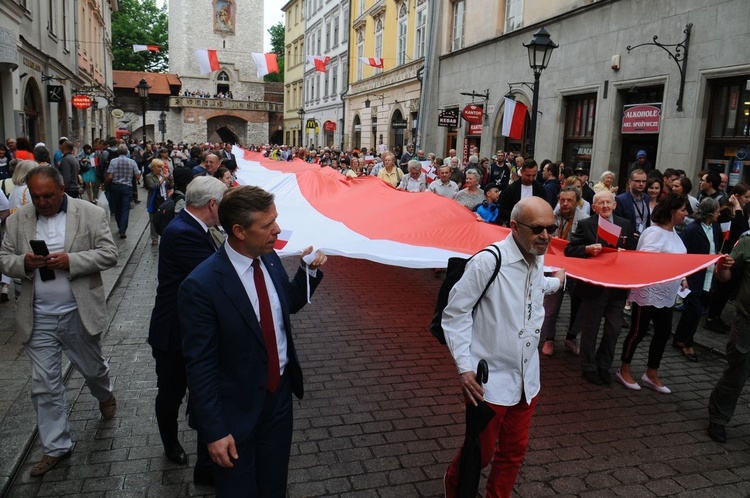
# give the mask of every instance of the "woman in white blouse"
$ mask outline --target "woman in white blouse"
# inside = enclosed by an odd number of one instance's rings
[[[636,348],[646,333],[649,323],[653,322],[654,332],[650,345],[646,372],[641,379],[643,385],[661,393],[667,394],[671,392],[662,382],[657,374],[665,348],[672,330],[672,309],[678,291],[687,287],[687,281],[682,279],[631,290],[628,300],[632,302],[631,323],[630,331],[624,341],[621,358],[622,364],[616,375],[617,381],[629,389],[640,390],[641,386],[634,380],[630,367]],[[658,202],[652,213],[652,224],[640,236],[637,247],[638,251],[684,254],[687,250],[679,235],[675,232],[674,227],[683,223],[687,214],[686,199],[674,193],[668,193],[662,200]]]

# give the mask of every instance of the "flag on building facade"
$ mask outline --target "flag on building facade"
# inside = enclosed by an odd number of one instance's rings
[[[359,59],[365,64],[375,68],[379,68],[382,69],[383,67],[383,59],[381,58],[374,58],[360,57]]]
[[[257,77],[260,78],[271,73],[278,73],[279,71],[276,53],[251,53],[257,67]]]
[[[502,135],[514,139],[518,139],[522,138],[527,109],[526,105],[509,98],[505,98],[502,132]]]
[[[327,72],[327,64],[330,60],[330,57],[317,55],[313,56],[308,55],[307,60],[314,65],[316,72],[323,72],[323,73]]]
[[[194,51],[199,67],[200,74],[207,74],[220,69],[217,52],[216,50],[196,49]]]
[[[134,44],[133,46],[133,50],[134,52],[147,51],[157,52],[158,54],[160,46],[154,45],[140,45]]]

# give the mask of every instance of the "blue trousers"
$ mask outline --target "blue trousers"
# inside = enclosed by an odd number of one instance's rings
[[[114,183],[112,183],[109,188],[110,193],[109,198],[111,212],[114,214],[118,227],[119,234],[125,234],[128,226],[131,198],[132,200],[133,190],[131,186]]]

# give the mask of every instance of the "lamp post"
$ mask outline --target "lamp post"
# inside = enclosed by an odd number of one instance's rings
[[[146,141],[146,119],[147,105],[150,86],[148,84],[145,78],[143,78],[136,87],[136,91],[137,90],[142,102],[143,133],[143,144],[145,147]]]
[[[534,73],[533,96],[531,114],[531,133],[529,139],[529,147],[525,153],[533,159],[535,150],[535,139],[537,127],[537,113],[539,93],[539,82],[541,73],[547,67],[553,50],[559,46],[551,40],[549,33],[542,27],[534,35],[531,41],[527,44],[522,45],[528,49],[529,64]]]
[[[159,118],[159,127],[161,132],[162,138],[161,142],[163,143],[165,142],[166,122],[166,114],[164,110],[161,111]]]
[[[303,123],[305,112],[304,108],[300,108],[297,112],[299,117],[300,122],[299,139],[298,147],[300,148],[303,146],[303,142],[302,138],[303,136]]]

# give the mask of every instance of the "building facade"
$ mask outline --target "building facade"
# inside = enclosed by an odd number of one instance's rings
[[[389,149],[402,148],[408,143],[415,143],[419,148],[421,139],[418,133],[418,124],[423,107],[428,104],[422,101],[422,77],[428,45],[428,38],[430,11],[443,3],[429,0],[354,0],[351,7],[349,49],[349,85],[346,96],[345,129],[344,143],[346,147],[376,149],[381,143]],[[380,58],[383,62],[383,68],[373,67],[363,62],[360,58]]]
[[[27,136],[32,143],[45,142],[54,151],[61,135],[82,142],[89,138],[88,132],[93,124],[93,134],[105,133],[109,124],[106,110],[82,111],[72,107],[71,100],[74,95],[91,89],[93,97],[111,95],[111,12],[117,8],[117,2],[112,0],[63,0],[55,1],[29,0],[0,0],[0,117],[0,131],[4,137]]]
[[[305,5],[306,26],[305,31],[305,50],[295,62],[302,62],[304,69],[304,124],[305,144],[329,147],[343,145],[344,111],[344,101],[341,96],[346,91],[347,73],[350,67],[349,36],[349,0],[337,0],[323,3],[319,1],[308,1]],[[317,71],[314,65],[304,55],[330,57],[325,72]]]
[[[303,102],[303,90],[305,39],[305,0],[291,0],[281,9],[285,14],[285,32],[284,99],[284,143],[293,146],[301,146],[303,142],[304,115]]]
[[[638,150],[645,150],[651,163],[661,170],[669,167],[685,170],[692,179],[701,168],[709,167],[730,173],[730,185],[750,176],[747,148],[750,144],[750,47],[746,42],[750,28],[750,3],[742,0],[708,0],[697,3],[668,0],[647,3],[641,0],[588,0],[552,2],[541,0],[490,0],[481,3],[462,0],[443,2],[432,30],[435,40],[428,58],[425,97],[436,104],[426,109],[423,124],[425,148],[442,154],[453,147],[463,152],[475,144],[487,158],[499,148],[525,154],[529,147],[529,118],[522,138],[513,141],[501,134],[506,95],[531,107],[534,78],[525,46],[542,26],[558,46],[540,77],[538,116],[534,157],[538,160],[546,158],[589,165],[594,182],[605,169],[617,172],[621,187]],[[439,114],[445,110],[460,111],[472,98],[461,94],[486,92],[488,99],[474,100],[485,108],[485,118],[478,128],[460,119],[455,127],[439,127]],[[654,43],[655,36],[658,42],[674,46],[660,47]],[[480,18],[487,23],[472,22]]]
[[[283,89],[277,84],[265,84],[257,75],[257,68],[250,54],[263,52],[263,2],[259,0],[215,0],[204,2],[185,0],[170,0],[168,5],[169,17],[169,72],[178,76],[182,83],[181,95],[170,98],[167,120],[171,136],[181,141],[190,142],[212,141],[249,144],[278,143],[283,142]],[[216,50],[221,69],[208,74],[200,74],[194,49]]]

